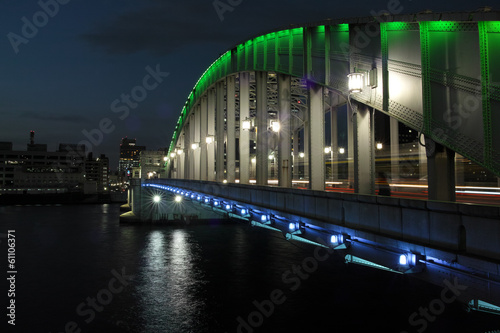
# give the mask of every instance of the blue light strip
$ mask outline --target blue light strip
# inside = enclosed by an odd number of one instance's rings
[[[235,218],[248,222],[253,226],[281,232],[284,234],[287,240],[294,240],[317,246],[339,250],[349,249],[352,241],[349,235],[340,233],[333,232],[314,225],[307,226],[304,222],[289,219],[271,214],[267,211],[263,211],[221,198],[172,186],[148,183],[141,186],[155,188],[167,191],[181,196],[186,199],[210,208],[215,211],[227,214],[228,217]],[[396,257],[398,262],[394,263],[395,269],[349,254],[345,256],[346,263],[353,263],[401,274],[404,273],[415,273],[421,271],[424,264],[418,265],[420,256],[410,253],[401,252]],[[319,233],[323,234],[315,239],[325,239],[323,244],[310,239]]]

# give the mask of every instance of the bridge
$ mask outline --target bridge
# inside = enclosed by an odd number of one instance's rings
[[[466,13],[424,13],[323,21],[271,32],[240,43],[219,57],[202,75],[189,95],[174,132],[166,161],[167,178],[144,181],[133,180],[128,199],[134,215],[140,220],[186,218],[189,210],[199,218],[211,219],[217,214],[283,233],[288,240],[303,241],[344,252],[346,261],[416,276],[439,285],[446,281],[458,281],[467,288],[459,298],[474,308],[500,314],[500,207],[457,203],[457,187],[464,180],[457,176],[457,156],[477,165],[483,173],[500,177],[500,130],[500,72],[500,57],[494,55],[500,50],[500,12],[479,11]],[[378,188],[385,183],[384,173],[390,173],[392,186],[426,187],[426,200],[380,196]],[[400,145],[401,131],[415,134],[417,144],[408,149]],[[389,136],[376,137],[380,122],[387,125]],[[161,200],[185,202],[181,205],[159,206]],[[407,175],[418,177],[415,184],[405,184]]]

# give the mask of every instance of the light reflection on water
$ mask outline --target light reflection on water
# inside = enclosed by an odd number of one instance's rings
[[[188,231],[180,229],[162,231],[152,231],[142,255],[145,263],[141,273],[137,288],[140,298],[140,308],[144,322],[144,330],[148,332],[163,330],[168,327],[187,332],[190,328],[194,327],[205,304],[204,300],[195,296],[203,285],[202,273],[198,272],[195,263],[200,259],[196,243],[192,238]]]
[[[258,310],[256,305],[269,300],[272,291],[281,290],[286,298],[285,303],[275,306],[272,315],[263,317],[263,325],[255,328],[253,333],[278,332],[318,332],[323,327],[331,327],[330,332],[399,332],[414,328],[408,325],[408,316],[440,295],[441,289],[385,272],[345,264],[341,254],[319,263],[316,270],[298,279],[298,273],[292,273],[314,254],[314,247],[286,241],[281,234],[243,224],[210,224],[181,227],[124,225],[118,222],[119,206],[82,205],[54,207],[39,206],[21,207],[0,207],[0,233],[10,229],[16,230],[16,262],[19,266],[16,295],[18,332],[63,332],[67,322],[76,321],[82,333],[173,332],[217,333],[238,331],[238,317],[246,320]],[[447,305],[446,311],[430,324],[426,332],[485,332],[498,329],[498,319],[464,312],[460,304]],[[79,304],[107,289],[114,276],[113,269],[134,277],[88,324],[75,310]],[[300,288],[291,290],[299,282]],[[0,247],[5,252],[5,241]],[[289,279],[282,278],[287,271]]]

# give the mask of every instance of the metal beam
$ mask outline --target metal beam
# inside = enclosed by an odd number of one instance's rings
[[[249,103],[250,95],[250,73],[246,72],[240,72],[239,77],[240,91],[239,95],[240,109],[240,122],[239,126],[240,130],[239,141],[239,176],[240,184],[249,184],[250,172],[250,130],[243,130],[243,121],[250,118],[250,107]]]
[[[308,131],[309,161],[309,186],[311,190],[325,190],[325,172],[324,149],[325,132],[324,125],[324,89],[321,85],[311,84],[309,88],[309,120],[307,124]]]
[[[267,72],[259,71],[255,72],[256,82],[256,113],[257,135],[256,169],[256,180],[258,185],[267,185],[268,177],[268,121],[267,98]]]
[[[208,180],[208,174],[207,169],[208,165],[207,158],[208,158],[207,153],[207,149],[208,149],[206,140],[207,136],[208,122],[208,96],[204,95],[201,99],[200,112],[200,127],[201,125],[200,132],[200,179],[205,181]]]
[[[450,201],[456,201],[455,186],[455,169],[454,162],[455,152],[435,142],[431,139],[426,137],[426,147],[428,176],[428,184],[429,200]]]
[[[195,136],[194,137],[194,141],[198,144],[198,148],[194,152],[194,157],[193,161],[194,167],[194,172],[193,179],[198,180],[202,179],[201,178],[200,166],[201,164],[201,110],[201,106],[197,105],[195,108],[194,119],[194,132]]]
[[[216,181],[221,182],[225,179],[224,169],[224,162],[225,158],[224,149],[225,127],[225,85],[224,81],[219,81],[216,86],[217,101],[216,108]]]
[[[235,177],[236,169],[236,135],[235,130],[236,126],[235,122],[236,110],[235,83],[235,76],[231,76],[233,75],[227,77],[226,87],[227,91],[226,95],[227,103],[227,109],[226,113],[227,125],[226,155],[227,181],[234,184],[236,176]]]
[[[278,149],[278,176],[279,186],[284,187],[292,187],[291,135],[291,77],[287,75],[278,74],[278,112],[280,127]]]
[[[354,126],[354,187],[355,193],[364,194],[375,194],[375,169],[374,134],[373,119],[371,111],[369,107],[363,104],[356,102],[352,102],[353,106],[357,109],[353,116]]]
[[[215,117],[216,97],[216,93],[215,89],[211,88],[208,92],[208,113],[207,120],[208,118],[207,125],[207,135],[215,140]],[[215,142],[211,142],[213,143],[208,144],[207,151],[207,181],[215,181]]]

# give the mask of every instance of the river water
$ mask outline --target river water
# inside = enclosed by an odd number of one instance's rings
[[[428,319],[418,313],[411,325],[409,318],[441,295],[442,287],[429,285],[410,277],[344,263],[343,256],[306,244],[286,241],[280,233],[239,223],[198,225],[183,227],[119,225],[119,205],[0,206],[0,234],[15,229],[16,243],[15,327],[7,324],[6,310],[1,325],[9,332],[239,332],[247,333],[278,332],[485,332],[500,328],[500,318],[474,312],[466,312],[461,304],[452,303],[435,315],[429,314]],[[8,285],[2,279],[2,308],[6,309]],[[7,241],[0,237],[2,256],[7,258]],[[1,264],[2,274],[7,275],[7,265]]]

